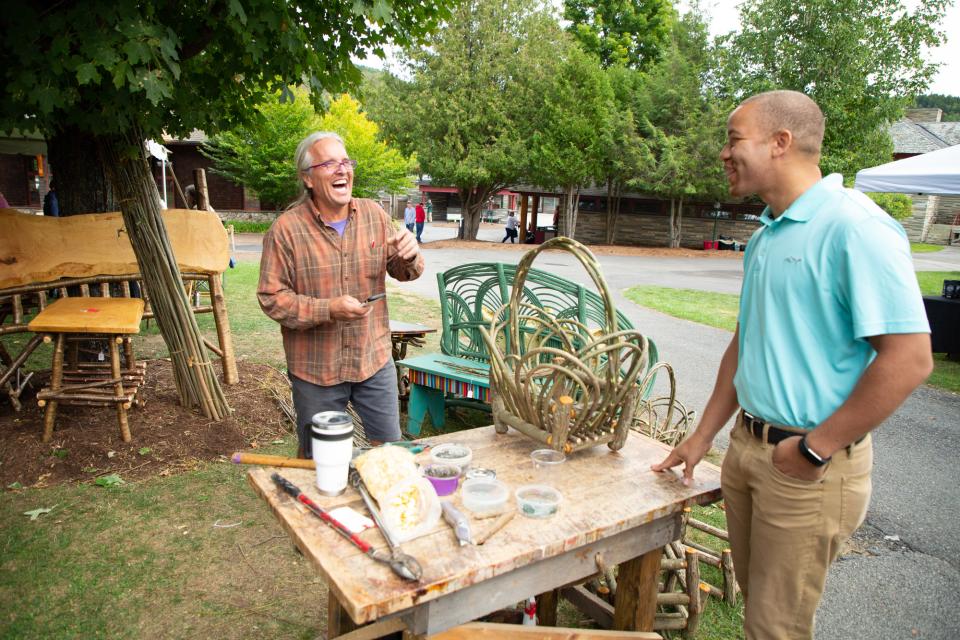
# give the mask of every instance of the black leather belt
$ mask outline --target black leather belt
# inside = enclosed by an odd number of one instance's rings
[[[767,433],[766,442],[770,444],[776,444],[789,437],[796,436],[801,436],[805,434],[806,430],[800,429],[792,430],[776,426],[754,416],[741,409],[741,415],[742,421],[747,430],[755,437],[763,442],[764,438],[764,426],[767,425]],[[853,446],[862,442],[865,437],[865,435],[846,447],[848,452]]]
[[[778,427],[767,422],[750,414],[745,411],[741,411],[742,421],[744,425],[750,433],[758,439],[764,440],[764,426],[768,425],[766,441],[770,444],[775,444],[789,437],[804,435],[804,430],[799,430],[793,431]]]

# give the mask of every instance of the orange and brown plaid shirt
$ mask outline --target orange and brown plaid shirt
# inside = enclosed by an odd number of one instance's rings
[[[374,294],[385,292],[385,273],[400,281],[410,281],[420,276],[425,266],[422,255],[411,261],[402,260],[387,242],[395,233],[388,216],[379,204],[367,199],[352,199],[343,236],[324,224],[312,202],[293,207],[279,216],[264,238],[257,295],[261,307],[268,316],[280,323],[288,369],[294,375],[306,381],[323,386],[366,380],[384,366],[391,356],[391,343],[386,300],[375,303],[367,316],[351,321],[330,320],[329,301],[339,296],[350,295],[361,301]]]

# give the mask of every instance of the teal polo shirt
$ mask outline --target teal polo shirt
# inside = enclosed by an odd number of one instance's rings
[[[901,225],[860,192],[844,188],[840,174],[832,174],[808,189],[777,218],[771,218],[769,207],[761,214],[762,225],[747,244],[739,317],[739,360],[734,382],[741,408],[771,423],[812,429],[826,419],[845,401],[876,353],[866,339],[875,335],[930,332],[912,261],[908,241]]]

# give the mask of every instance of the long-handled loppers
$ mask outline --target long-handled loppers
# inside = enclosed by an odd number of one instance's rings
[[[387,554],[374,550],[372,546],[351,532],[347,527],[337,520],[303,493],[298,487],[277,473],[272,473],[271,478],[280,488],[309,509],[318,517],[328,524],[344,537],[351,541],[356,547],[375,561],[389,565],[396,574],[407,580],[415,581],[419,580],[423,571],[414,559],[413,566],[409,566],[404,560],[404,556],[413,560],[405,554]]]

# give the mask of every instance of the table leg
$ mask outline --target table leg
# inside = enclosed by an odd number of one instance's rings
[[[333,593],[328,591],[327,600],[327,638],[331,639],[349,632],[358,628],[347,612],[340,604],[336,597]]]
[[[57,333],[55,339],[55,344],[52,365],[50,387],[51,391],[55,393],[59,391],[62,385],[64,356],[64,348],[65,334]],[[44,429],[42,441],[47,443],[51,440],[57,409],[58,400],[52,399],[47,402],[44,418]]]
[[[537,625],[546,626],[554,627],[557,623],[557,608],[559,603],[560,593],[559,589],[556,589],[542,593],[536,596],[537,608]]]
[[[618,583],[615,601],[614,622],[613,626],[614,630],[652,631],[656,611],[657,585],[662,549],[658,547],[641,556],[620,564],[618,575]]]
[[[112,378],[116,380],[115,389],[117,397],[124,395],[124,389],[122,379],[118,342],[122,342],[123,338],[116,336],[112,336],[108,339]],[[131,437],[126,412],[127,402],[116,402],[116,409],[122,440],[125,442],[131,442]]]
[[[445,414],[444,395],[442,391],[416,384],[412,384],[409,399],[407,432],[413,436],[419,436],[423,422],[428,412],[432,420],[433,426],[441,429],[445,423]]]

